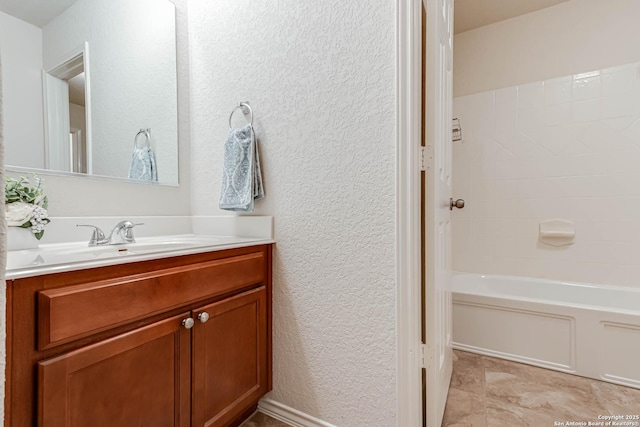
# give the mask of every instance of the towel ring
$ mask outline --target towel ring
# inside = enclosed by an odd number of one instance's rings
[[[150,146],[150,128],[146,128],[148,129],[142,129],[138,132],[134,138],[134,148],[138,148],[138,138],[142,133],[145,137],[145,143],[144,147],[149,148]]]
[[[229,128],[233,130],[231,123],[232,117],[236,110],[241,109],[244,115],[249,114],[250,116],[250,125],[252,128],[253,124],[253,113],[248,101],[246,102],[240,102],[232,111],[229,118]]]

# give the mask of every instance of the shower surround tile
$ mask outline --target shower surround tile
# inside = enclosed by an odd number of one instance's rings
[[[571,102],[572,78],[570,77],[564,77],[562,78],[554,79],[545,81],[544,86],[544,105],[551,105],[562,104]]]
[[[640,390],[630,388],[523,364],[476,354],[454,350],[453,374],[442,426],[447,427],[463,426],[478,427],[489,427],[507,425],[530,426],[554,426],[554,422],[576,421],[580,422],[597,421],[598,415],[617,414],[635,415],[640,412]]]
[[[454,270],[488,274],[513,274],[581,282],[640,287],[635,275],[623,273],[640,270],[640,257],[634,256],[626,242],[640,242],[640,154],[640,63],[625,65],[567,76],[454,98],[454,116],[460,119],[465,140],[454,143],[453,173],[453,194],[466,200],[465,210],[452,213],[453,229],[465,222],[452,245]],[[538,242],[537,224],[553,217],[577,222],[575,244],[560,251]],[[606,225],[625,222],[624,228]]]

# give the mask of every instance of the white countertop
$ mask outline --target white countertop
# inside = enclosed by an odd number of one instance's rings
[[[136,243],[121,245],[109,245],[93,247],[88,247],[86,242],[42,244],[36,249],[12,251],[7,251],[7,264],[6,279],[9,280],[27,277],[113,265],[207,252],[264,244],[275,243],[273,239],[265,238],[186,234],[138,238]]]

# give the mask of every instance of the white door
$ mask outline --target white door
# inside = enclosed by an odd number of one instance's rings
[[[426,380],[426,427],[437,427],[441,425],[452,372],[451,319],[451,212],[450,208],[452,149],[452,68],[453,0],[424,0],[426,11],[426,54],[425,91],[425,132],[424,139],[427,146],[427,157],[432,158],[426,171],[425,202],[425,287],[424,316]]]
[[[67,81],[53,76],[43,71],[44,82],[45,134],[45,164],[47,169],[63,171],[72,171],[70,159],[70,146],[69,142],[70,132],[69,103],[69,87]]]

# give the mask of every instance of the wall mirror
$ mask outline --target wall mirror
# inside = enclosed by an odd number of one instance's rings
[[[170,185],[178,185],[178,146],[175,5],[168,0],[53,0],[45,2],[38,0],[0,0],[0,48],[4,118],[5,163],[8,170],[87,175]],[[154,169],[155,175],[139,172],[150,167]]]

